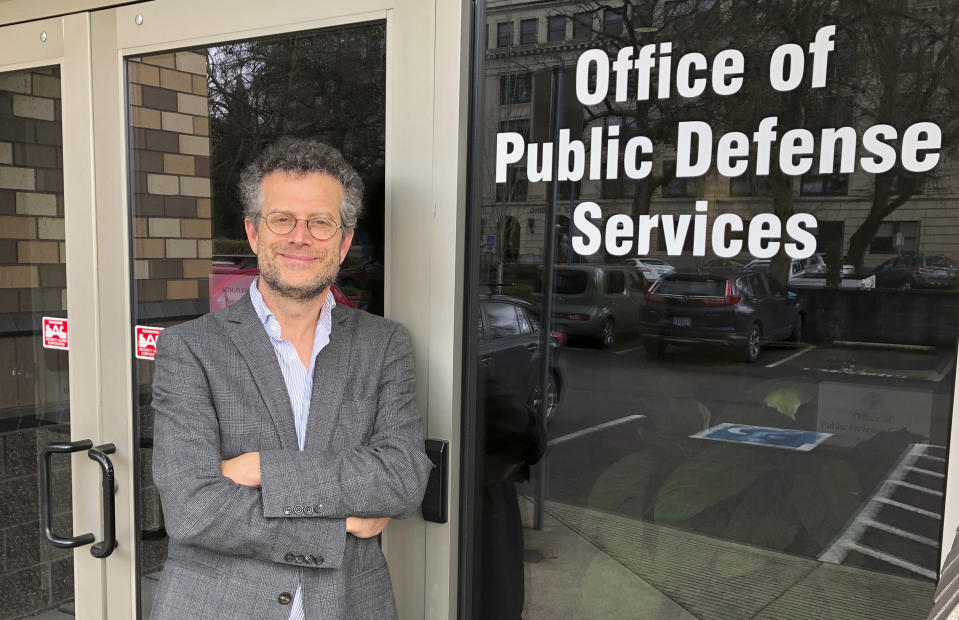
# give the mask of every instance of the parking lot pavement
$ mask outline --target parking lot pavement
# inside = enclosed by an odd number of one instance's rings
[[[786,370],[796,370],[819,374],[825,378],[841,376],[848,377],[868,377],[882,379],[917,380],[938,383],[948,376],[954,367],[954,351],[930,348],[918,349],[892,345],[884,346],[848,344],[824,346],[808,346],[789,355],[774,346],[764,351],[771,355],[762,359],[767,368],[776,367]]]
[[[651,620],[747,618],[794,620],[813,618],[840,618],[844,620],[923,620],[931,607],[935,583],[826,563],[732,542],[560,502],[546,502],[546,527],[540,531],[525,529],[527,601],[525,618],[647,618]],[[628,608],[613,608],[622,602],[628,602]],[[530,503],[520,500],[528,513]]]

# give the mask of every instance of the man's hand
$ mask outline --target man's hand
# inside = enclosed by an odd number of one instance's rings
[[[358,538],[371,538],[377,536],[385,527],[390,519],[388,518],[372,518],[346,517],[346,532]]]
[[[224,476],[229,478],[238,484],[253,487],[261,487],[260,457],[258,452],[250,452],[231,459],[221,461],[221,470]]]

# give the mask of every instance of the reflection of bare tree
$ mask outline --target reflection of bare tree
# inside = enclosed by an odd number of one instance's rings
[[[571,19],[590,26],[590,47],[603,47],[612,58],[623,46],[632,46],[635,54],[643,44],[671,41],[674,60],[687,51],[700,51],[708,56],[726,47],[740,49],[746,57],[747,74],[742,90],[732,97],[718,97],[707,93],[690,101],[677,97],[643,100],[633,97],[617,104],[612,97],[585,111],[585,123],[607,122],[612,117],[623,118],[626,132],[647,135],[662,157],[674,142],[677,122],[693,118],[709,120],[715,135],[722,131],[752,132],[763,117],[778,116],[778,135],[797,127],[815,132],[825,127],[854,126],[860,133],[869,126],[884,122],[895,127],[901,139],[904,128],[920,120],[932,120],[942,127],[944,145],[951,144],[959,129],[959,119],[952,109],[959,86],[955,61],[958,14],[954,0],[918,6],[907,0],[877,3],[866,0],[838,3],[821,0],[736,0],[728,4],[710,0],[627,0],[622,4],[598,0],[571,3],[563,12]],[[826,88],[811,89],[807,78],[799,88],[781,94],[770,87],[767,71],[770,55],[777,46],[789,42],[806,47],[822,26],[836,24],[835,49],[830,56],[829,77]],[[888,173],[873,176],[870,211],[850,239],[849,261],[861,267],[862,259],[883,220],[930,184],[935,171],[924,175],[909,174],[899,166]],[[766,179],[772,211],[785,220],[796,211],[796,178],[783,174],[775,165]],[[633,216],[648,212],[654,191],[670,182],[669,172],[656,168],[651,176],[631,182]],[[773,267],[784,275],[789,259],[781,253]]]
[[[843,13],[839,15],[841,27],[854,45],[859,57],[854,74],[840,78],[846,87],[854,89],[857,105],[856,114],[861,124],[887,123],[895,127],[900,138],[904,129],[915,122],[932,121],[941,126],[945,148],[953,147],[959,131],[959,117],[955,112],[956,98],[959,94],[959,73],[956,54],[959,41],[959,6],[952,0],[947,0],[919,9],[916,3],[900,0],[877,3],[864,0],[842,3]],[[923,189],[933,185],[936,169],[924,175],[909,174],[899,165],[891,171],[874,177],[870,213],[850,238],[848,260],[860,268],[864,256],[882,221]]]
[[[512,205],[526,201],[528,192],[528,183],[525,178],[525,168],[516,167],[509,169],[506,183],[500,184],[495,183],[495,163],[496,133],[503,131],[516,131],[529,137],[529,118],[516,112],[519,106],[509,103],[501,113],[495,107],[485,114],[485,123],[488,128],[486,152],[488,156],[484,158],[486,170],[483,176],[485,183],[484,194],[489,200],[483,211],[484,226],[480,232],[485,235],[492,231],[494,242],[489,258],[496,273],[483,275],[491,281],[485,283],[495,287],[496,292],[501,292],[504,281],[504,265],[513,258],[511,251],[519,248],[511,248],[509,243],[511,228],[517,225],[515,217],[522,209]],[[503,77],[504,86],[510,81],[531,74],[523,69]],[[514,101],[517,89],[508,86],[506,101]],[[497,92],[496,97],[504,96]],[[483,239],[480,246],[486,243]]]
[[[576,24],[590,28],[591,48],[602,48],[613,59],[622,47],[632,47],[635,58],[643,45],[671,42],[674,56],[689,51],[714,52],[724,48],[730,36],[719,18],[719,3],[714,0],[625,0],[622,4],[596,0],[583,0],[572,5],[563,12]],[[683,120],[702,119],[715,104],[716,96],[708,92],[693,100],[685,100],[675,95],[666,99],[639,99],[632,90],[627,102],[616,102],[612,88],[609,96],[599,105],[585,109],[584,125],[621,123],[621,136],[644,135],[652,141],[658,152],[667,152],[675,143],[677,123]],[[633,217],[649,213],[653,192],[673,181],[673,171],[655,167],[649,176],[631,181],[631,212]]]
[[[241,208],[236,196],[237,179],[244,166],[276,137],[287,134],[316,137],[340,149],[368,183],[383,171],[384,159],[385,89],[385,25],[365,24],[357,26],[220,46],[209,50],[211,173],[216,204],[213,212],[215,233],[217,237],[242,238]]]
[[[727,17],[737,26],[730,31],[753,33],[749,38],[736,42],[747,56],[747,67],[764,72],[773,48],[788,41],[805,46],[822,26],[836,24],[835,48],[830,57],[827,87],[810,89],[808,79],[797,90],[776,94],[764,74],[750,73],[740,94],[709,118],[715,123],[746,132],[765,116],[777,115],[780,134],[795,127],[816,131],[826,127],[853,126],[861,134],[867,127],[881,123],[894,126],[900,139],[905,128],[919,121],[934,121],[942,127],[944,145],[949,145],[959,129],[959,121],[954,112],[954,103],[959,84],[954,61],[959,13],[954,2],[939,3],[935,9],[917,9],[907,0],[879,3],[862,0],[838,3],[815,0],[774,1],[766,0],[739,0]],[[893,170],[872,177],[870,212],[851,237],[847,260],[861,269],[863,258],[882,221],[926,187],[936,172],[919,175],[906,172],[899,162]],[[793,214],[794,180],[774,168],[768,179],[773,201],[773,211],[782,218]],[[779,256],[780,269],[785,269],[786,258]]]

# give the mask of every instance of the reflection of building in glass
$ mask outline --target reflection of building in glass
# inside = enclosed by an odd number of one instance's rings
[[[618,126],[621,146],[631,135],[648,135],[654,146],[652,173],[646,178],[584,178],[571,193],[569,181],[559,183],[558,215],[568,216],[579,201],[596,201],[605,214],[691,214],[695,200],[708,200],[710,221],[721,213],[737,213],[747,222],[757,213],[812,213],[819,221],[817,251],[838,258],[848,255],[866,270],[895,254],[915,252],[943,254],[959,260],[959,230],[950,197],[954,190],[954,167],[947,164],[924,174],[908,173],[899,162],[885,174],[865,173],[857,160],[865,154],[860,140],[866,127],[885,122],[897,128],[900,139],[906,126],[923,119],[940,124],[946,149],[957,126],[948,110],[949,77],[932,71],[957,45],[939,22],[951,3],[930,7],[913,2],[903,30],[880,42],[865,31],[880,15],[861,20],[850,2],[800,37],[812,41],[819,26],[840,23],[828,61],[826,87],[777,94],[768,83],[766,65],[773,49],[791,39],[782,25],[792,10],[813,10],[803,0],[781,3],[695,1],[657,3],[576,1],[521,4],[490,0],[487,11],[485,136],[488,168],[483,177],[483,239],[495,236],[494,246],[483,255],[490,267],[503,261],[505,226],[509,218],[542,222],[553,183],[530,181],[525,159],[508,167],[506,183],[493,183],[497,132],[516,131],[529,143],[551,142],[550,114],[557,68],[564,70],[558,100],[560,127],[570,127],[573,139],[582,139],[589,154],[591,128]],[[672,41],[672,69],[675,76],[678,59],[687,52],[700,52],[708,59],[727,47],[739,48],[747,58],[743,88],[735,95],[682,98],[674,87],[667,99],[638,100],[635,80],[629,81],[626,101],[615,101],[613,83],[606,101],[594,106],[580,106],[573,88],[577,58],[591,48],[604,48],[612,61],[620,48]],[[724,132],[739,131],[750,135],[765,116],[777,116],[779,139],[790,128],[806,128],[818,139],[823,128],[849,126],[858,132],[855,170],[849,174],[838,170],[843,154],[838,141],[830,172],[821,172],[817,143],[804,175],[756,175],[752,162],[745,174],[733,178],[718,174],[715,160],[702,177],[676,178],[676,124],[683,120],[704,120],[712,126],[714,144]],[[545,225],[536,224],[522,228],[518,262],[534,263],[543,256]],[[651,255],[663,255],[666,247],[653,241]],[[582,260],[620,260],[600,253]],[[729,32],[750,32],[755,36],[730,38]],[[854,15],[860,25],[842,26]],[[772,158],[776,159],[779,142],[773,144]],[[745,248],[739,258],[749,260]]]

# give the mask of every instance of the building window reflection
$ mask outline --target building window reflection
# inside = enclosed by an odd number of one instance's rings
[[[553,42],[564,41],[566,38],[567,20],[566,16],[558,15],[560,16],[549,16],[548,21],[548,41]]]
[[[514,26],[512,21],[508,22],[502,22],[497,24],[497,38],[496,47],[499,48],[510,47],[513,43],[513,30]]]
[[[536,19],[520,20],[520,45],[527,45],[536,44],[538,41],[538,31],[539,21]]]

